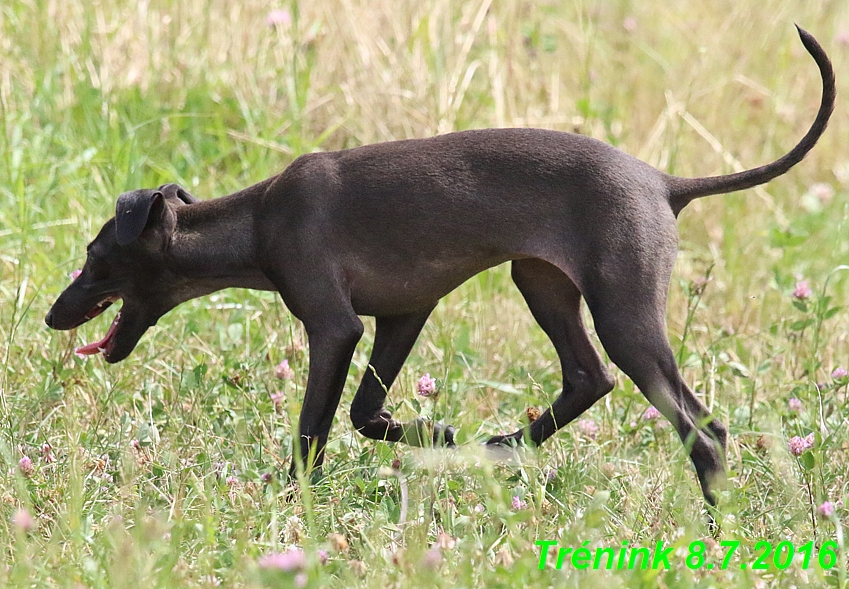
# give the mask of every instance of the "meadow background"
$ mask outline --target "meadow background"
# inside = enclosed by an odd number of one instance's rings
[[[849,115],[849,5],[843,0],[626,1],[418,0],[215,1],[6,0],[0,9],[0,587],[410,587],[414,586],[695,587],[846,586],[843,528],[849,521],[849,379],[836,369],[849,367],[849,199]],[[50,332],[42,322],[49,306],[84,260],[85,248],[125,190],[177,181],[202,198],[224,195],[277,173],[301,153],[489,126],[533,126],[583,133],[612,143],[670,173],[687,176],[719,174],[768,162],[787,151],[808,129],[820,100],[820,75],[791,26],[795,22],[811,31],[831,54],[840,96],[829,130],[803,164],[764,188],[696,201],[680,215],[681,248],[670,291],[669,336],[685,378],[729,429],[730,490],[722,497],[722,537],[743,543],[726,570],[689,570],[684,561],[690,541],[705,540],[710,562],[720,563],[726,550],[707,538],[699,490],[689,461],[670,425],[643,416],[648,404],[619,371],[614,392],[538,450],[506,465],[481,459],[477,443],[525,422],[528,407],[545,407],[562,387],[557,357],[501,266],[468,282],[439,304],[389,397],[398,417],[433,416],[459,427],[460,453],[433,452],[362,440],[347,420],[348,405],[367,364],[374,324],[368,319],[334,426],[324,480],[289,499],[282,483],[307,373],[305,332],[273,294],[229,290],[181,306],[148,332],[130,359],[116,366],[75,357],[73,347],[103,335],[114,311],[74,332]],[[669,570],[602,571],[538,570],[537,540],[556,540],[561,546],[678,546]],[[787,568],[752,569],[755,541],[838,542],[838,564],[828,571],[794,558]],[[296,547],[307,556],[299,575],[262,569],[262,557]],[[441,392],[435,402],[415,397],[416,381],[426,372],[437,378]],[[813,435],[813,446],[797,458],[787,450],[791,438]],[[278,380],[273,368],[286,358],[295,376]]]

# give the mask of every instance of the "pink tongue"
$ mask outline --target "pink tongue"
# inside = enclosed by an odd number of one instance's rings
[[[79,356],[94,355],[103,351],[107,344],[114,334],[120,319],[121,313],[119,312],[116,316],[111,325],[104,338],[98,342],[90,343],[75,349],[75,353]]]

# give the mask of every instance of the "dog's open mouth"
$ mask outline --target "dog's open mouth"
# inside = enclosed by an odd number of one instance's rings
[[[75,353],[80,356],[92,355],[100,353],[104,353],[111,349],[111,344],[120,322],[121,318],[121,312],[119,311],[113,321],[103,339],[99,341],[87,344],[76,349]],[[114,302],[121,298],[116,295],[111,295],[101,301],[90,310],[85,316],[85,321],[95,318],[99,315]]]
[[[111,295],[106,297],[98,303],[86,314],[84,318],[84,322],[88,321],[98,316],[102,313],[113,303],[121,299],[118,295]]]

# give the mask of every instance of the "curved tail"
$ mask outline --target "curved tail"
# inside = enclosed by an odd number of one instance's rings
[[[668,177],[667,182],[669,189],[669,202],[676,216],[689,202],[699,197],[736,191],[753,187],[767,182],[785,173],[792,167],[801,161],[814,146],[824,131],[834,108],[836,91],[833,68],[825,52],[813,36],[796,25],[797,29],[803,44],[813,58],[820,70],[823,84],[822,100],[816,119],[806,134],[794,148],[785,155],[774,162],[749,170],[722,176],[695,178]]]

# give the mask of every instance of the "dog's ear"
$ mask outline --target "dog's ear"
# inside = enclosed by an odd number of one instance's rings
[[[183,188],[177,184],[170,183],[161,186],[157,189],[163,193],[166,199],[177,201],[187,204],[193,204],[201,201],[189,193]]]
[[[162,191],[158,190],[142,189],[121,194],[117,200],[115,219],[117,243],[123,247],[134,242],[149,225],[159,222],[167,233],[173,231],[174,214],[166,203],[166,198]]]

